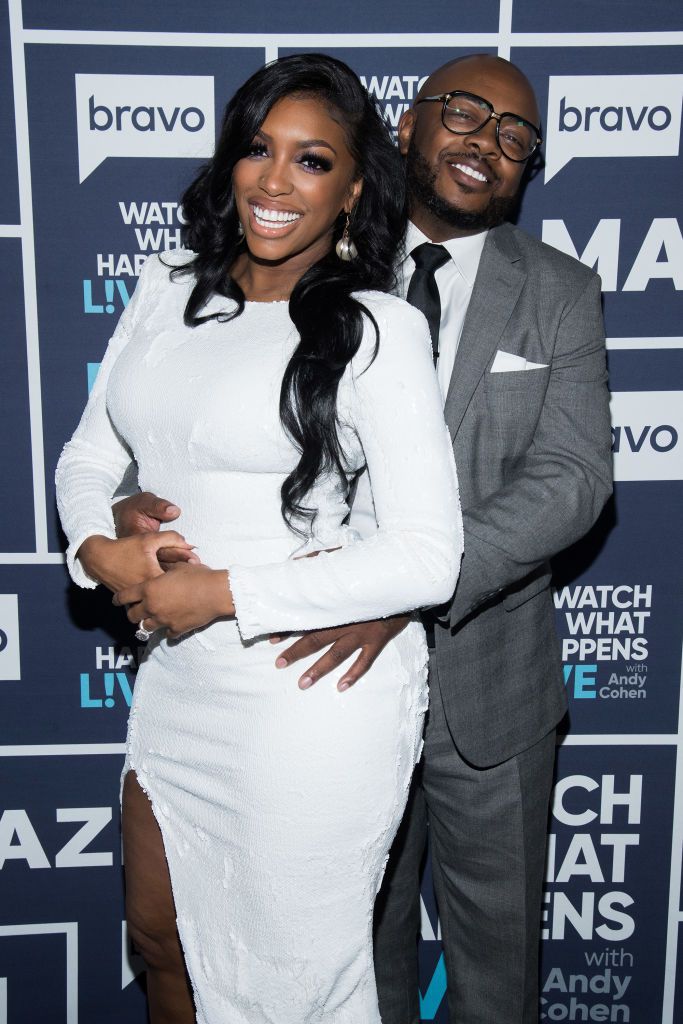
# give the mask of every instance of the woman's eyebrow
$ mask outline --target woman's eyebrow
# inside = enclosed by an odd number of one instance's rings
[[[323,139],[309,139],[307,140],[301,140],[296,143],[297,148],[324,147],[330,149],[336,156],[337,152],[336,149],[327,141]],[[257,136],[262,138],[268,142],[272,142],[272,137],[261,129],[256,134]]]

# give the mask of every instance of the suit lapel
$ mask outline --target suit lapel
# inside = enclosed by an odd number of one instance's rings
[[[452,437],[456,435],[474,392],[488,363],[496,350],[524,283],[526,275],[512,229],[507,223],[490,230],[485,243],[457,351],[444,410],[444,414]]]

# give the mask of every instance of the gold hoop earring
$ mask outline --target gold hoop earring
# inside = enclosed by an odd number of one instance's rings
[[[356,247],[349,234],[350,214],[347,212],[346,221],[342,236],[337,243],[335,247],[336,254],[340,260],[347,262],[351,261],[357,258],[358,252]]]

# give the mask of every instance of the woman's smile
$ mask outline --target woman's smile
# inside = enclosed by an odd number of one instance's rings
[[[249,205],[251,225],[253,231],[265,232],[266,237],[280,236],[291,230],[295,224],[301,220],[303,215],[299,212],[285,208],[265,205],[250,200]]]

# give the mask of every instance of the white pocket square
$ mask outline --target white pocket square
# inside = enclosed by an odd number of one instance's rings
[[[532,370],[544,368],[547,368],[548,364],[544,364],[532,362],[521,356],[503,351],[504,350],[497,350],[490,372],[495,373]]]

